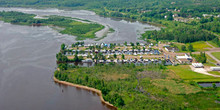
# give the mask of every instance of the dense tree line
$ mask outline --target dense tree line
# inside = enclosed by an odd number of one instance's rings
[[[207,59],[206,54],[205,56],[205,52],[200,52],[200,54],[198,55],[193,55],[197,62],[206,63]]]
[[[67,62],[68,60],[68,58],[66,56],[59,52],[60,53],[56,54],[57,61],[60,62]]]
[[[202,30],[195,27],[185,26],[178,26],[176,27],[172,30],[167,29],[163,29],[160,31],[148,31],[144,34],[143,35],[144,38],[152,39],[157,40],[172,40],[183,43],[188,43],[198,41],[208,41],[213,39],[217,37],[213,35]]]
[[[162,19],[164,16],[169,14],[167,13],[168,9],[172,10],[177,9],[177,10],[181,10],[178,14],[179,16],[186,17],[192,17],[190,16],[197,17],[202,17],[202,13],[220,12],[220,1],[218,0],[182,0],[181,1],[177,0],[128,0],[95,0],[61,0],[63,1],[57,0],[1,0],[0,2],[0,6],[24,6],[35,7],[33,6],[40,7],[52,7],[61,8],[82,9],[88,9],[95,10],[98,14],[106,16],[121,17],[127,18],[136,19],[144,21],[150,19],[146,19],[146,17],[149,18],[155,18]]]
[[[201,25],[200,27],[201,29],[205,29],[211,31],[211,32],[220,33],[220,19],[219,17],[219,21],[215,21],[206,23]]]
[[[216,44],[216,45],[220,47],[220,42],[218,37],[217,37],[211,41]]]

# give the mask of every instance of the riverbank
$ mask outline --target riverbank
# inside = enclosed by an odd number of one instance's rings
[[[103,93],[99,90],[89,87],[76,84],[70,83],[65,81],[61,81],[59,80],[55,77],[53,77],[54,81],[55,82],[61,84],[70,86],[83,89],[94,92],[99,96],[102,103],[103,103],[112,109],[117,110],[117,107],[116,107],[103,99],[102,94]]]

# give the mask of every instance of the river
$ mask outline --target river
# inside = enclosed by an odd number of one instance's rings
[[[73,87],[65,86],[54,83],[52,77],[56,67],[56,60],[55,55],[59,50],[61,44],[64,43],[70,44],[76,42],[75,37],[67,35],[63,35],[54,30],[47,26],[41,27],[36,27],[13,25],[0,21],[0,109],[3,110],[51,110],[49,109],[58,110],[108,110],[109,108],[102,104],[99,98],[96,94],[85,90],[79,89]],[[8,10],[18,11],[40,15],[58,15],[81,18],[89,20],[100,23],[100,24],[107,25],[115,29],[116,31],[100,41],[95,42],[118,43],[123,43],[124,41],[131,42],[140,41],[136,38],[140,37],[140,33],[144,32],[146,30],[153,30],[158,28],[151,26],[147,24],[142,24],[138,22],[129,22],[122,20],[117,21],[110,18],[106,18],[98,16],[93,12],[82,10],[71,11],[67,11],[55,9],[38,9],[12,8],[0,8],[0,12],[1,10],[10,11]],[[90,40],[85,40],[86,43],[91,43],[96,41]]]

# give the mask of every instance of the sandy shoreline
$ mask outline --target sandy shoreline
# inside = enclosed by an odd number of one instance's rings
[[[85,86],[80,85],[71,83],[65,81],[61,81],[54,77],[53,76],[54,82],[59,83],[65,85],[71,86],[84,89],[90,91],[97,93],[100,98],[101,102],[105,104],[111,108],[117,110],[117,107],[116,107],[103,99],[101,91],[96,89]]]
[[[100,24],[104,26],[105,27],[101,30],[95,33],[96,37],[99,38],[103,38],[101,37],[105,36],[105,33],[107,35],[110,28],[110,26],[104,24]]]

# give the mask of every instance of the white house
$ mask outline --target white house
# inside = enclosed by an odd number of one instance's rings
[[[211,67],[209,68],[213,71],[220,71],[220,67]]]
[[[183,56],[176,56],[176,58],[179,62],[183,64],[184,63],[190,64],[192,61],[192,57],[189,55],[185,53],[185,55]]]
[[[196,68],[203,68],[205,66],[201,63],[192,63],[192,66]]]

